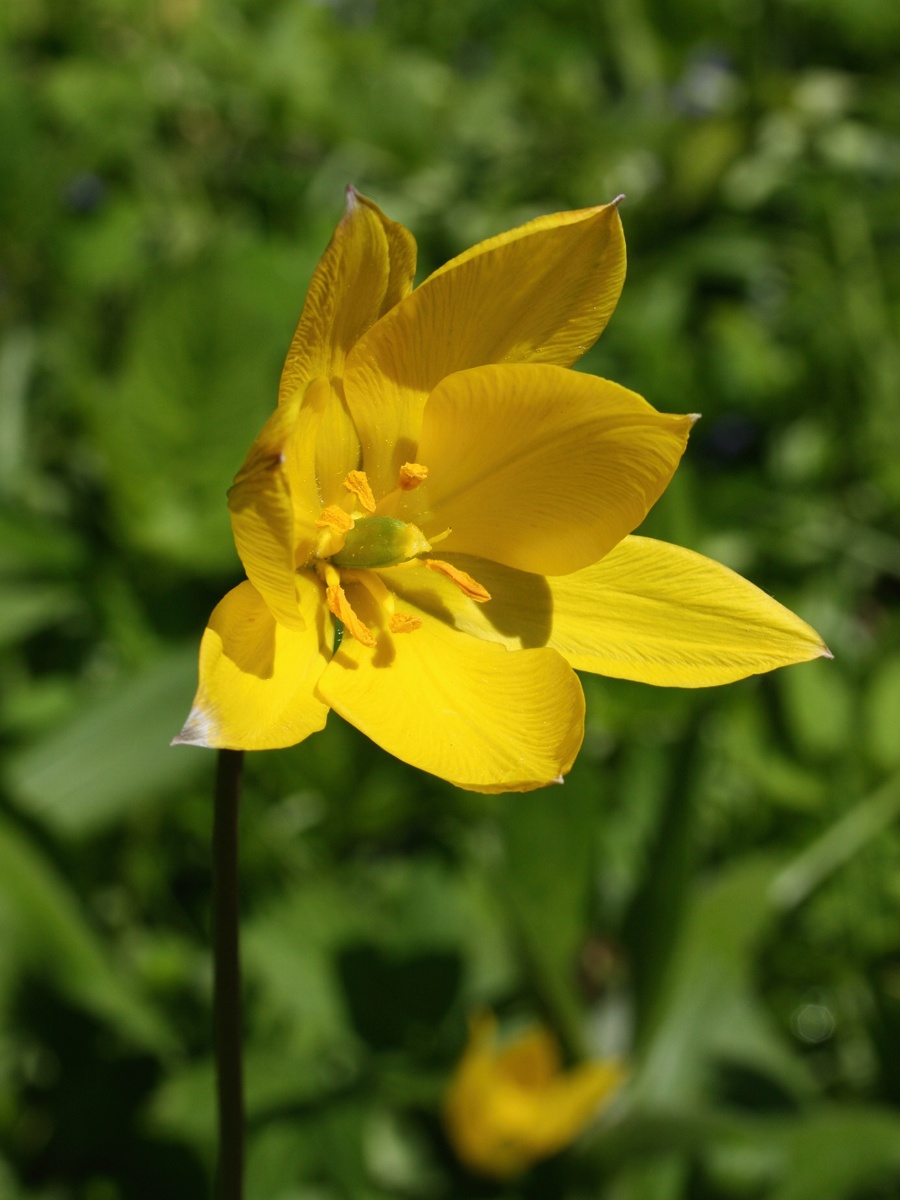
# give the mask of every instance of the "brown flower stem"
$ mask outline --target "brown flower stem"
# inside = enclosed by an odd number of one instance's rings
[[[212,925],[214,952],[214,1031],[218,1110],[218,1152],[215,1180],[214,1200],[243,1200],[244,1121],[238,866],[238,828],[243,756],[243,751],[219,750],[217,762],[213,835],[213,910]]]

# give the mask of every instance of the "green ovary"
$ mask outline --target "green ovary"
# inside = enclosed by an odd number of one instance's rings
[[[357,569],[388,567],[407,561],[416,555],[430,549],[430,545],[421,532],[416,526],[391,517],[360,517],[348,532],[343,546],[339,552],[331,556],[331,562],[338,568]]]

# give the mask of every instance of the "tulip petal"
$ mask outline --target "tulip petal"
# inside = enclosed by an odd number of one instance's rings
[[[305,626],[298,606],[295,567],[310,557],[316,534],[314,522],[320,510],[313,466],[314,446],[324,404],[330,389],[325,380],[317,380],[275,410],[254,443],[227,496],[236,546],[247,575],[280,623],[299,630]]]
[[[616,204],[546,216],[473,247],[439,269],[360,340],[348,360],[345,375],[347,401],[362,442],[365,467],[378,496],[392,489],[403,461],[414,461],[422,410],[426,397],[440,380],[457,371],[488,363],[525,362],[570,365],[585,353],[605,327],[620,295],[625,273],[624,241]]]
[[[591,1121],[625,1081],[627,1073],[621,1063],[613,1059],[583,1063],[562,1076],[546,1091],[540,1119],[534,1131],[534,1148],[547,1155],[557,1152],[572,1141]]]
[[[584,698],[576,675],[554,650],[513,652],[461,634],[426,613],[413,609],[408,615],[422,619],[422,626],[410,632],[389,633],[384,616],[366,588],[357,583],[347,588],[350,605],[369,628],[378,632],[375,648],[369,649],[347,636],[319,681],[318,692],[334,710],[395,757],[469,790],[487,792],[531,790],[556,781],[569,770],[583,738]]]
[[[302,314],[284,364],[279,389],[279,404],[317,377],[328,379],[341,376],[345,358],[357,341],[380,317],[410,293],[415,271],[416,245],[412,235],[403,226],[389,220],[374,203],[348,187],[345,212],[313,276]]]
[[[199,686],[187,724],[172,744],[190,744],[213,748],[255,750],[279,748],[296,744],[325,726],[328,708],[315,693],[315,685],[328,661],[327,647],[333,630],[321,597],[321,586],[312,578],[302,577],[299,592],[307,628],[299,632],[276,622],[261,595],[246,581],[227,594],[213,612],[201,641]]]
[[[447,1136],[462,1161],[474,1172],[498,1179],[512,1179],[536,1161],[552,1155],[574,1140],[623,1082],[626,1073],[620,1063],[614,1060],[588,1062],[567,1071],[562,1070],[558,1044],[550,1032],[538,1025],[500,1047],[496,1041],[496,1020],[488,1013],[472,1022],[469,1042],[452,1080],[442,1109]]]
[[[570,575],[545,578],[465,556],[455,558],[456,565],[474,575],[491,592],[491,602],[476,605],[445,581],[426,571],[391,571],[389,584],[404,604],[414,603],[441,614],[462,631],[514,648],[548,646],[557,649],[575,669],[657,685],[691,688],[719,685],[784,666],[831,655],[820,636],[796,615],[733,571],[692,551],[660,541],[631,536],[598,563]]]
[[[399,492],[391,498],[399,518],[414,522],[429,537],[450,530],[439,551],[473,554],[522,570],[543,574],[565,574],[597,561],[642,521],[670,480],[684,450],[693,418],[658,413],[638,395],[606,380],[554,366],[513,364],[478,368],[451,376],[438,385],[426,404],[417,459],[428,466],[428,479],[413,492]]]
[[[820,636],[811,627],[756,586],[728,568],[688,549],[643,537],[628,538],[601,562],[573,575],[549,580],[553,598],[553,634],[550,642],[578,669],[665,686],[698,687],[717,685],[830,654]]]
[[[342,486],[343,481],[351,471],[358,469],[361,459],[359,440],[344,400],[340,380],[330,383],[315,443],[314,476],[322,506],[337,504],[347,496]]]

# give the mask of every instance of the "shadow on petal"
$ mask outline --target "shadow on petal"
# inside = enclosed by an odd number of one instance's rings
[[[219,636],[223,653],[242,673],[254,675],[261,679],[269,679],[273,676],[275,661],[275,641],[276,623],[269,613],[259,614],[258,610],[248,609],[243,620],[238,623],[223,610],[216,609],[209,620],[209,628]]]

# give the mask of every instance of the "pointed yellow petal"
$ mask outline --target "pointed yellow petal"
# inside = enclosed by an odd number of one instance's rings
[[[320,507],[312,467],[315,438],[321,409],[315,402],[319,380],[308,389],[306,398],[300,391],[272,414],[252,447],[229,492],[228,503],[236,546],[250,581],[264,597],[273,614],[284,624],[295,629],[303,628],[296,595],[295,566],[310,557],[316,537],[315,522]]]
[[[317,433],[314,476],[322,505],[338,505],[347,497],[343,485],[348,475],[356,473],[361,455],[359,440],[343,397],[340,379],[328,385],[324,400],[322,418]]]
[[[491,1157],[482,1163],[482,1168],[499,1177],[508,1177],[519,1173],[532,1163],[557,1153],[575,1140],[623,1082],[625,1075],[621,1067],[613,1062],[586,1063],[569,1072],[561,1073],[543,1088],[502,1091],[495,1086],[493,1120],[496,1125]]]
[[[328,708],[313,690],[328,660],[326,649],[333,634],[331,622],[324,609],[319,582],[303,576],[299,590],[306,628],[300,632],[276,623],[261,595],[246,581],[226,595],[213,612],[201,642],[198,691],[186,725],[174,742],[214,748],[253,750],[271,749],[294,745],[325,726]]]
[[[458,629],[512,647],[552,646],[576,669],[663,686],[698,687],[717,685],[830,654],[818,634],[797,616],[748,581],[718,563],[684,548],[632,535],[598,563],[570,575],[545,578],[462,556],[456,560],[460,567],[476,572],[491,592],[492,602],[477,606],[449,584],[423,570],[392,573],[391,587],[403,600],[450,615]]]
[[[605,327],[621,291],[625,270],[624,238],[615,204],[540,218],[473,247],[438,270],[359,341],[346,365],[346,398],[362,441],[364,464],[377,497],[392,489],[403,462],[414,455],[424,400],[440,380],[457,371],[487,363],[528,362],[570,365],[585,353]]]
[[[496,1065],[499,1072],[521,1087],[536,1089],[546,1087],[560,1071],[562,1066],[558,1041],[544,1026],[532,1026],[496,1052]]]
[[[410,292],[415,271],[416,249],[414,238],[404,227],[387,219],[375,204],[349,187],[345,212],[312,278],[304,309],[285,362],[279,387],[280,404],[317,376],[330,380],[341,375],[346,356],[356,342],[379,318]]]
[[[422,620],[421,628],[392,635],[385,627],[387,622],[364,585],[348,587],[352,608],[370,628],[379,630],[374,650],[346,637],[319,682],[318,691],[331,707],[392,755],[464,788],[481,792],[526,791],[554,782],[569,770],[583,737],[583,696],[576,676],[557,653],[547,650],[514,653],[460,633],[415,608],[408,614]]]
[[[443,1108],[444,1125],[450,1142],[463,1162],[475,1172],[499,1179],[511,1179],[536,1161],[559,1151],[579,1134],[622,1081],[625,1074],[620,1064],[612,1060],[586,1063],[569,1071],[562,1071],[557,1041],[544,1027],[534,1027],[502,1047],[496,1047],[496,1023],[489,1013],[472,1022],[469,1042],[448,1089]]]
[[[627,1074],[622,1065],[614,1059],[583,1064],[560,1076],[544,1094],[541,1117],[534,1131],[534,1150],[540,1149],[541,1156],[555,1153],[571,1142],[586,1127],[624,1082]]]
[[[550,641],[578,669],[665,686],[698,687],[720,684],[830,654],[819,635],[792,612],[733,571],[690,550],[651,539],[632,536],[597,564],[573,575],[548,580],[553,595],[553,634]]]
[[[413,492],[396,494],[396,516],[414,522],[428,533],[451,529],[440,551],[473,554],[524,570],[545,574],[567,574],[599,559],[641,522],[670,480],[684,449],[693,418],[659,413],[636,394],[605,380],[551,365],[486,366],[457,374],[440,383],[426,405],[418,456],[430,466],[427,480]]]

